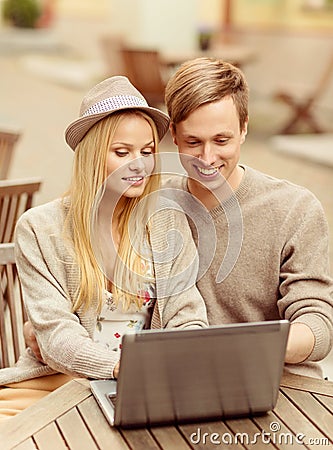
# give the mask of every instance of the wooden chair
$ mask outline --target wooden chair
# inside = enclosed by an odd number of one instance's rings
[[[15,148],[15,145],[18,140],[20,136],[20,132],[0,131],[0,179],[3,179],[7,178],[9,170],[12,160]]]
[[[14,253],[14,243],[0,244],[0,368],[9,367],[15,363],[24,349],[25,345],[23,335],[23,324],[27,319],[27,315],[24,307],[21,288],[16,268]]]
[[[0,243],[5,243],[12,242],[16,223],[20,215],[31,207],[32,205],[34,194],[39,191],[41,185],[41,181],[38,177],[31,179],[0,180]]]
[[[125,73],[134,86],[141,92],[151,106],[158,106],[164,103],[164,99],[165,85],[162,74],[163,65],[160,59],[159,51],[155,50],[132,49],[134,48],[123,47],[120,51],[123,59]]]
[[[284,102],[292,108],[293,115],[285,125],[281,129],[280,134],[290,134],[296,132],[298,123],[302,121],[307,123],[311,131],[315,133],[321,133],[325,131],[317,122],[317,121],[313,115],[313,108],[318,100],[324,93],[329,84],[333,79],[333,52],[318,81],[317,85],[310,93],[310,94],[297,100],[291,93],[282,91],[275,94],[275,98]]]

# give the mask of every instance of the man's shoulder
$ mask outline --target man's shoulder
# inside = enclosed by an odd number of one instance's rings
[[[284,196],[284,198],[304,199],[311,200],[309,199],[316,200],[315,195],[307,188],[291,181],[283,178],[279,178],[271,175],[252,168],[247,167],[248,177],[251,178],[251,184],[255,191],[260,191],[260,192],[269,196]]]

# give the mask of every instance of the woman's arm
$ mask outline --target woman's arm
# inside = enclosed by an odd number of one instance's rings
[[[157,324],[155,312],[152,319],[152,327],[160,326],[169,328],[202,327],[208,326],[206,307],[203,299],[196,286],[199,263],[197,250],[193,240],[192,234],[185,215],[182,211],[176,210],[167,203],[166,207],[155,214],[151,229],[150,238],[152,246],[156,283],[159,314],[162,319],[162,324]]]
[[[40,361],[41,362],[45,363],[45,362],[42,357],[38,343],[32,325],[30,321],[28,321],[24,323],[23,330],[24,338],[26,346],[30,348],[36,359]]]
[[[71,295],[78,283],[77,268],[66,251],[64,241],[61,234],[62,225],[59,219],[60,209],[44,207],[24,214],[18,223],[16,231],[16,258],[26,309],[34,330],[40,350],[41,357],[48,366],[57,371],[73,375],[96,378],[111,378],[119,358],[115,353],[104,348],[92,339],[97,316],[95,310],[72,312],[73,301]]]

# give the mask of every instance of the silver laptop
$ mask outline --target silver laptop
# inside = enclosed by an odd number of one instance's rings
[[[106,417],[112,426],[131,427],[173,423],[196,422],[208,420],[261,414],[273,409],[277,400],[280,381],[282,374],[287,340],[290,323],[285,320],[272,321],[213,326],[205,329],[165,330],[146,330],[133,334],[124,335],[123,339],[120,369],[118,380],[95,380],[90,382],[92,392]]]

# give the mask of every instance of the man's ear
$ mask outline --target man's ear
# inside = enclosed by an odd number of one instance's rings
[[[169,127],[170,131],[173,141],[176,146],[179,144],[177,144],[176,133],[175,124],[172,122],[171,122]]]
[[[243,129],[241,133],[241,138],[240,143],[243,144],[245,140],[248,130],[248,126],[249,118],[247,117],[246,121],[245,121]]]

